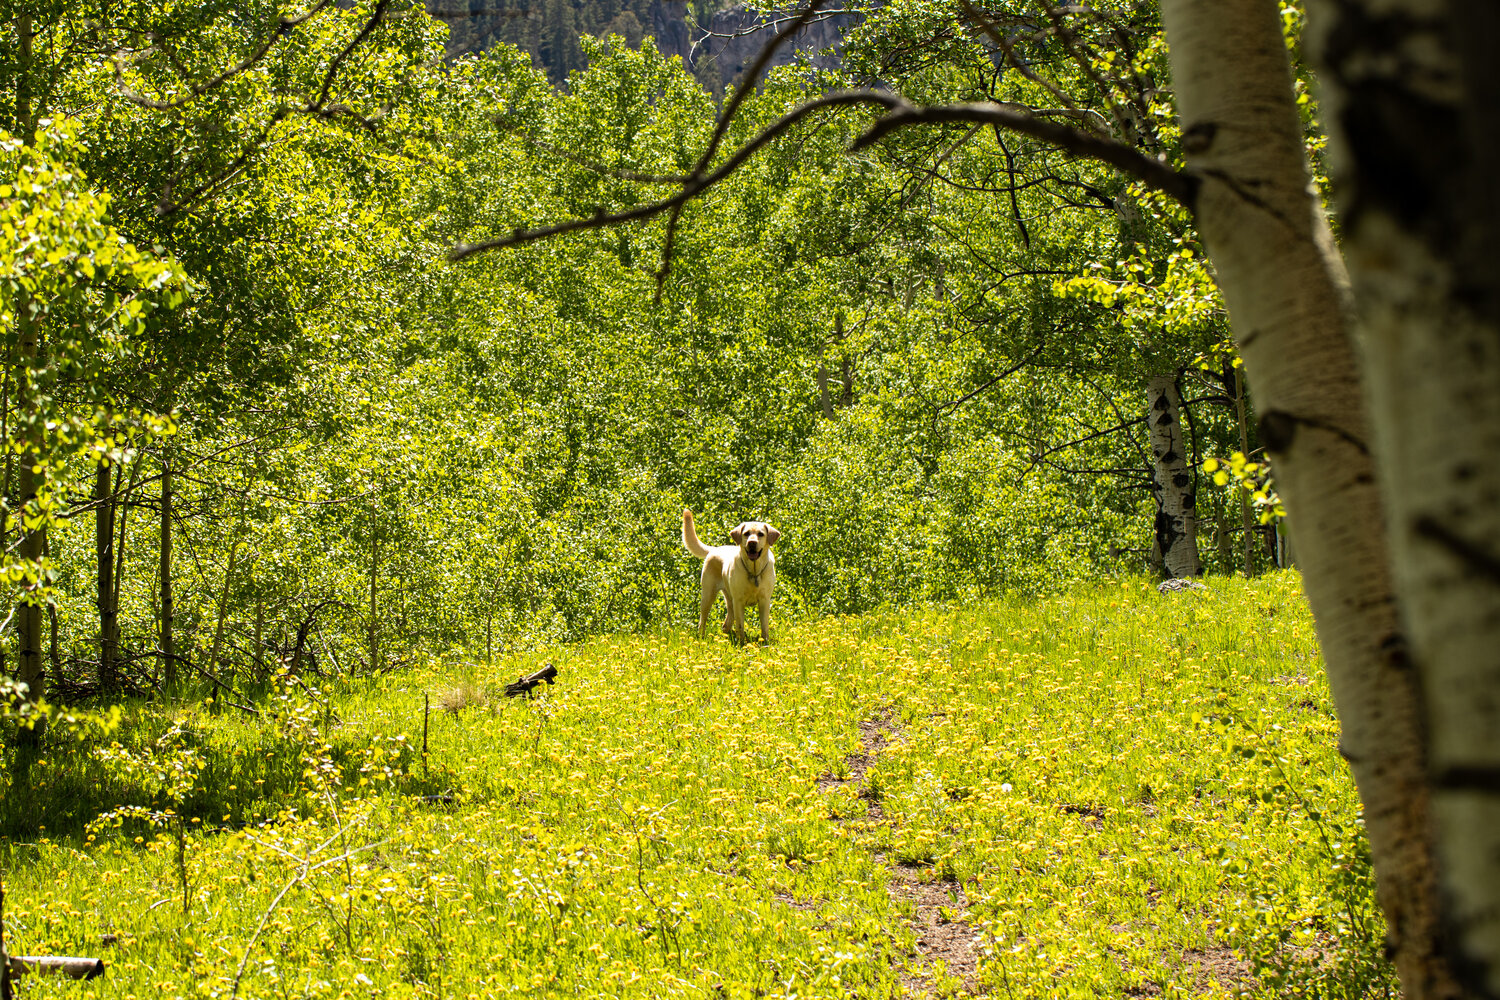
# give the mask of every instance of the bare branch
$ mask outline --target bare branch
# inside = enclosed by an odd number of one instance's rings
[[[989,102],[924,107],[913,105],[891,92],[872,90],[849,90],[825,95],[792,109],[745,144],[719,168],[706,176],[700,174],[721,140],[746,88],[739,91],[725,112],[709,146],[680,191],[667,198],[618,213],[597,212],[591,217],[530,229],[518,228],[507,236],[477,243],[461,244],[450,251],[449,260],[456,262],[486,251],[525,244],[569,232],[596,229],[647,219],[668,211],[679,212],[681,207],[728,176],[763,146],[812,113],[829,107],[877,104],[888,110],[851,145],[851,151],[862,150],[899,128],[922,124],[988,124],[1047,142],[1072,155],[1094,159],[1117,168],[1193,209],[1199,184],[1197,178],[1112,139],[1040,117],[1027,107]],[[771,50],[803,22],[801,18],[764,49],[753,70],[763,69]],[[671,263],[668,258],[658,276],[659,285]]]
[[[722,112],[707,147],[692,171],[694,177],[701,175],[711,161],[741,105],[754,88],[779,47],[812,20],[823,0],[809,0],[809,5],[805,11],[792,20],[773,37],[759,52],[755,61],[746,72],[740,86]]]
[[[959,398],[940,405],[936,409],[934,413],[934,426],[945,410],[951,414],[957,408],[1026,366],[1040,356],[1047,346],[1043,343],[1038,345],[1032,353],[1025,358],[1013,364],[1000,373],[965,395]]]
[[[824,108],[874,103],[890,108],[901,102],[891,94],[875,91],[848,91],[828,94],[795,108],[767,127],[742,147],[716,171],[702,178],[687,178],[682,190],[670,197],[619,213],[598,212],[594,216],[532,229],[517,229],[510,235],[479,243],[458,245],[449,255],[449,260],[456,262],[486,251],[525,244],[569,232],[602,228],[647,219],[684,204],[730,175],[761,148],[803,119]]]
[[[289,34],[292,29],[314,16],[330,4],[333,0],[322,0],[300,16],[278,18],[272,31],[262,46],[237,64],[204,83],[191,86],[188,94],[174,101],[159,101],[122,88],[119,94],[132,103],[145,108],[163,111],[173,110],[214,89],[236,76],[254,67],[273,48],[277,41]],[[117,57],[114,67],[116,82],[122,82],[120,61]],[[165,45],[161,49],[178,65],[172,52]]]
[[[317,101],[310,104],[308,110],[321,109],[326,106],[333,83],[343,63],[374,29],[384,17],[385,13],[389,6],[391,0],[379,0],[369,19],[361,30],[335,58],[330,65]]]
[[[961,147],[971,139],[984,125],[975,123],[965,134],[948,146],[948,148],[938,155],[930,168],[923,168],[924,177],[911,192],[903,200],[901,208],[905,208],[919,195],[929,181],[936,177],[941,179],[939,172],[944,163]]]
[[[1026,78],[1049,92],[1068,109],[1075,112],[1080,111],[1062,90],[1036,73],[1022,60],[1016,57],[1013,45],[1005,38],[996,25],[987,18],[968,0],[960,0],[960,6],[968,17],[988,36],[1000,47],[1008,64]]]
[[[184,199],[173,199],[173,184],[169,181],[154,211],[159,216],[170,215],[189,207],[210,196],[243,170],[254,153],[266,142],[275,126],[293,113],[308,114],[325,120],[341,116],[351,117],[372,133],[376,132],[374,122],[360,115],[341,103],[328,104],[332,86],[343,63],[374,29],[384,17],[391,0],[380,0],[362,29],[331,62],[324,78],[318,99],[300,107],[280,105],[256,137],[244,146],[239,155],[222,170],[198,186]],[[291,24],[299,23],[312,15],[311,11]]]
[[[1037,116],[1027,107],[989,102],[917,107],[897,97],[884,103],[892,109],[879,119],[850,147],[855,150],[868,147],[897,129],[919,124],[993,124],[1010,131],[1042,140],[1075,155],[1100,161],[1124,171],[1147,185],[1172,197],[1191,210],[1194,206],[1199,182],[1192,175],[1176,170],[1162,160],[1150,157],[1123,143]]]

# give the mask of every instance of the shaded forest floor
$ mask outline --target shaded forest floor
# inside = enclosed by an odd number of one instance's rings
[[[9,757],[4,820],[14,832],[2,849],[11,953],[100,955],[110,970],[91,984],[28,983],[22,995],[331,997],[502,996],[1270,996],[1301,988],[1329,996],[1364,996],[1390,984],[1351,783],[1336,753],[1337,728],[1296,574],[1284,574],[1248,583],[1213,578],[1209,591],[1159,595],[1142,579],[1091,585],[1043,602],[1000,601],[783,625],[773,647],[740,649],[678,633],[597,639],[484,666],[455,664],[368,680],[285,680],[257,714],[135,707],[107,734],[83,723],[25,769]],[[547,662],[559,667],[559,683],[529,700],[501,698],[504,683]]]

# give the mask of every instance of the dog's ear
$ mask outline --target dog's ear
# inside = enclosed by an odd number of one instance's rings
[[[778,542],[782,534],[780,531],[773,526],[766,524],[767,542],[768,545],[773,545]]]
[[[746,523],[742,522],[730,531],[730,537],[736,544],[740,544],[742,541]]]

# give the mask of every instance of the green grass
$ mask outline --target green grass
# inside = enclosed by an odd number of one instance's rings
[[[1043,996],[1381,995],[1391,989],[1351,783],[1336,753],[1337,728],[1295,574],[1248,583],[1212,580],[1213,592],[1159,596],[1140,579],[1090,586],[1044,602],[1002,602],[784,625],[773,647],[741,649],[679,633],[598,639],[483,667],[449,666],[316,692],[291,689],[260,719],[179,710],[175,729],[139,708],[115,735],[55,747],[30,767],[27,788],[8,769],[4,822],[50,828],[5,843],[6,924],[12,952],[101,955],[111,967],[95,984],[28,984],[25,996],[229,996],[277,997],[558,996],[895,996],[910,992]],[[979,967],[965,984],[916,941],[912,881],[947,895],[943,932],[974,951]],[[530,702],[497,697],[504,682],[552,661],[560,682]],[[861,782],[846,779],[869,719],[890,731]],[[179,762],[185,779],[121,766],[152,745],[158,759]],[[130,816],[85,828],[87,818],[122,805],[155,807],[157,828]],[[433,701],[425,763],[421,751],[424,695]]]

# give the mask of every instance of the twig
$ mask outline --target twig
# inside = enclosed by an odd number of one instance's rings
[[[250,69],[266,55],[278,40],[289,34],[292,29],[315,15],[330,4],[331,0],[321,0],[315,6],[300,16],[293,18],[283,16],[278,19],[270,35],[259,49],[233,67],[204,83],[190,86],[188,94],[174,101],[159,101],[122,88],[119,93],[128,101],[142,107],[162,111],[173,110],[218,87],[233,77]],[[115,75],[117,82],[123,82],[118,57],[115,64]]]
[[[782,116],[743,146],[717,170],[695,181],[690,178],[681,191],[667,198],[619,213],[597,213],[591,217],[530,229],[517,229],[510,235],[478,243],[458,245],[449,255],[449,261],[457,262],[486,251],[522,245],[570,232],[603,228],[648,219],[685,203],[706,191],[730,175],[756,152],[804,118],[824,108],[874,103],[893,108],[900,99],[891,94],[875,91],[847,91],[829,94],[804,104]]]
[[[378,848],[390,842],[386,840],[347,851],[340,855],[315,864],[309,864],[307,859],[300,858],[296,859],[304,865],[304,869],[291,879],[276,896],[262,916],[246,947],[233,982],[231,998],[237,997],[242,978],[249,958],[268,920],[283,898],[292,888],[306,880],[313,872],[348,859],[357,854]],[[319,846],[319,851],[343,835],[343,829]],[[264,843],[256,839],[255,843]]]

